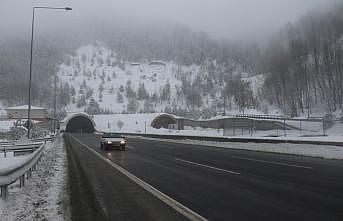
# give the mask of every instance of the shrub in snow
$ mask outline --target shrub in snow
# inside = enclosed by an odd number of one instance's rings
[[[117,120],[117,125],[119,129],[120,131],[124,125],[124,123],[123,122],[119,120],[118,122]]]

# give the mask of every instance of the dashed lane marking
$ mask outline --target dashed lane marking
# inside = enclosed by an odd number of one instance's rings
[[[212,169],[214,170],[223,172],[237,175],[241,175],[239,174],[241,173],[233,171],[219,168],[207,165],[194,162],[181,159],[177,158],[174,159],[177,161],[179,161],[193,165],[194,165],[207,168]]]
[[[192,221],[208,221],[208,220],[192,210],[158,190],[152,186],[141,179],[137,177],[122,167],[110,160],[106,158],[96,151],[75,137],[73,136],[74,139],[80,144],[85,147],[106,162],[115,169],[117,170],[126,176],[134,182],[166,204],[187,218]]]

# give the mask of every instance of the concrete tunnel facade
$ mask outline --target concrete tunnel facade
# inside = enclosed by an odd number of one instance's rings
[[[74,133],[92,133],[96,131],[95,127],[95,123],[93,119],[90,115],[83,113],[76,113],[78,114],[73,114],[66,117],[63,121],[61,129],[65,131],[65,132]]]

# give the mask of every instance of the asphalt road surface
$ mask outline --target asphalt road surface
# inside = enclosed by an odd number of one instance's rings
[[[321,220],[325,221],[336,220],[343,220],[343,161],[249,151],[227,149],[133,138],[129,138],[129,143],[126,152],[116,150],[108,151],[100,151],[99,138],[94,134],[67,134],[67,139],[73,220],[86,220],[81,218],[87,217],[104,220],[184,220],[184,217],[130,180],[118,171],[109,167],[104,160],[83,146],[91,148],[106,158],[125,169],[188,208],[209,220],[264,220]],[[235,143],[231,145],[245,145]]]

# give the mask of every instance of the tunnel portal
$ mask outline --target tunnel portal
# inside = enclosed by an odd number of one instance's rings
[[[94,123],[88,116],[78,115],[79,116],[74,116],[69,119],[66,125],[66,132],[73,133],[91,133],[95,132],[95,128]]]

